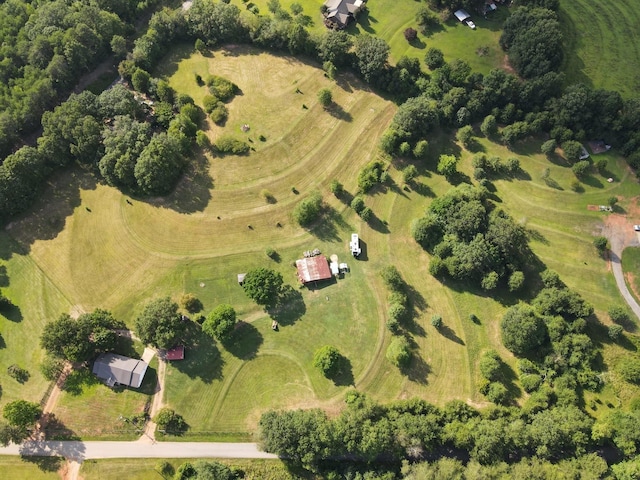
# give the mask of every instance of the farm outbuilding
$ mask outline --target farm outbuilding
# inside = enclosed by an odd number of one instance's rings
[[[99,378],[105,381],[107,385],[113,386],[118,384],[138,389],[141,385],[148,366],[147,362],[112,353],[106,353],[101,355],[95,360],[92,372]]]
[[[461,22],[465,22],[465,20],[470,19],[471,15],[463,9],[461,9],[454,12],[454,16]]]
[[[332,275],[327,258],[323,254],[311,257],[304,258],[296,261],[297,275],[300,282],[304,284],[316,281],[332,279]]]
[[[348,25],[350,21],[354,20],[357,14],[360,12],[364,5],[364,0],[326,0],[324,4],[326,11],[324,14],[326,27],[344,29]]]

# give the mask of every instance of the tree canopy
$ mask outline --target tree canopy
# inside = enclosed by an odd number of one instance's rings
[[[203,331],[213,337],[221,341],[227,339],[233,331],[236,324],[236,313],[232,306],[227,304],[220,304],[212,311],[211,311],[202,325]]]
[[[174,347],[181,336],[185,329],[185,324],[178,312],[178,304],[174,302],[168,297],[164,297],[149,302],[135,321],[135,332],[143,343],[156,347],[166,349]]]
[[[259,267],[248,271],[243,282],[243,288],[246,294],[259,305],[268,306],[273,306],[277,301],[281,292],[283,284],[283,278],[280,273],[270,269]]]
[[[534,350],[544,343],[547,337],[546,328],[545,324],[532,308],[524,304],[518,304],[510,308],[506,311],[500,324],[502,339],[504,346],[517,355],[524,355]]]

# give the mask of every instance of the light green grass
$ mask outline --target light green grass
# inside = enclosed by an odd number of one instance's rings
[[[86,371],[86,380],[82,383],[80,391],[71,393],[65,391],[61,394],[55,411],[56,419],[60,422],[62,427],[57,435],[68,437],[79,437],[85,440],[94,439],[106,440],[111,439],[123,440],[139,438],[140,432],[134,426],[124,421],[124,417],[129,417],[143,413],[153,394],[157,381],[156,373],[158,361],[155,356],[145,374],[144,382],[139,389],[134,389],[121,387],[115,388],[108,387],[102,383],[90,372]],[[56,432],[51,433],[56,437]]]
[[[640,25],[640,12],[636,0],[612,0],[608,2],[594,2],[590,0],[560,0],[559,16],[565,39],[565,59],[562,71],[567,75],[567,84],[581,82],[593,87],[619,91],[625,97],[637,96],[640,85],[638,66],[640,62],[640,42],[638,34],[638,25]]]
[[[157,480],[161,477],[156,469],[161,460],[153,459],[110,459],[108,460],[88,460],[82,463],[80,474],[84,480],[119,480],[125,478],[129,480]],[[293,480],[305,478],[310,478],[308,473],[303,476],[293,472],[282,462],[278,460],[242,460],[210,459],[214,461],[220,462],[243,471],[245,480]],[[199,459],[166,459],[175,469],[187,461],[194,462]]]
[[[8,456],[0,456],[0,470],[3,478],[7,479],[56,480],[61,476],[56,472],[63,464],[65,460],[54,457],[36,457],[28,458]]]

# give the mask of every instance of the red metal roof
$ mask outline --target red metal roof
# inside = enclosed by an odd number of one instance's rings
[[[324,255],[319,255],[317,256],[296,260],[296,265],[298,273],[298,277],[301,282],[304,283],[321,280],[326,280],[332,278],[332,276],[327,259]]]
[[[184,358],[184,346],[181,345],[168,350],[167,349],[166,355],[166,359],[169,360],[183,360]]]

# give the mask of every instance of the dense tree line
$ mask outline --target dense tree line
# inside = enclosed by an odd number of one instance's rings
[[[382,406],[360,392],[350,391],[346,398],[346,408],[336,419],[330,419],[321,410],[270,411],[263,414],[259,423],[261,444],[266,451],[279,454],[296,464],[315,471],[326,473],[337,467],[342,475],[349,466],[349,460],[363,462],[376,472],[375,463],[400,465],[403,460],[413,462],[426,458],[455,456],[456,452],[467,451],[471,461],[478,468],[510,470],[516,468],[529,472],[540,472],[553,467],[558,462],[579,473],[581,465],[592,464],[601,475],[609,469],[603,459],[594,455],[584,455],[604,445],[618,449],[621,455],[632,460],[640,444],[640,430],[632,429],[640,420],[639,412],[616,413],[594,420],[573,404],[563,404],[559,397],[550,394],[544,404],[532,397],[522,408],[494,407],[479,411],[460,401],[450,401],[442,409],[420,399],[400,400]],[[417,472],[425,467],[414,466],[405,468],[405,474]],[[407,478],[464,478],[460,477],[432,477],[411,476]],[[339,459],[340,468],[332,461]],[[536,476],[517,478],[544,478]],[[371,478],[397,478],[393,476]]]

